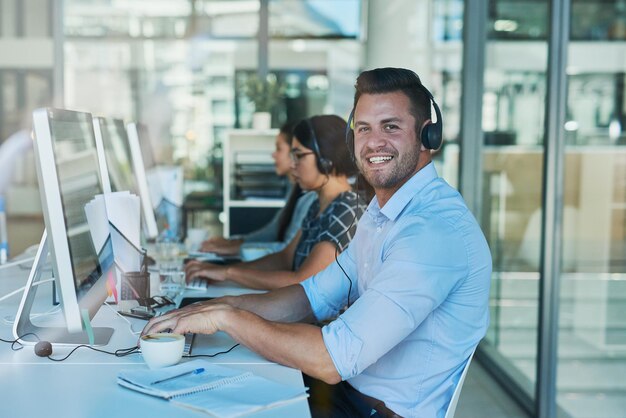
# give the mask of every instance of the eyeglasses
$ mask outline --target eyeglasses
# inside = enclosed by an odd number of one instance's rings
[[[315,154],[313,151],[305,152],[298,152],[295,150],[290,150],[289,154],[292,162],[297,165],[302,158],[308,155]]]

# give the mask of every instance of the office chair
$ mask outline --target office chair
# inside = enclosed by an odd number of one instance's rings
[[[452,397],[448,406],[445,416],[445,418],[454,418],[455,413],[457,405],[460,395],[462,387],[475,351],[474,349],[466,362],[460,378],[457,384]]]

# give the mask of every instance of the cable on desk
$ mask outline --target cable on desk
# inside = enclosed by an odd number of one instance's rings
[[[83,344],[78,346],[73,349],[64,357],[60,359],[56,359],[49,356],[47,358],[53,361],[57,362],[61,362],[65,360],[71,356],[78,349],[83,347],[91,349],[91,350],[115,356],[116,357],[124,357],[129,355],[134,354],[140,353],[140,348],[137,346],[121,349],[116,350],[115,352],[111,352],[104,350],[98,349],[86,344]],[[228,353],[241,344],[236,344],[227,350],[219,352],[212,354],[206,354],[183,356],[186,358],[211,357],[215,357],[219,355]]]
[[[109,304],[110,303],[104,302],[104,306],[105,305],[110,308],[113,312],[127,323],[129,327],[130,331],[132,335],[138,335],[142,332],[133,330],[132,325],[132,323],[122,315]]]
[[[58,359],[47,356],[48,359],[52,361],[59,362],[66,360],[68,358],[77,350],[84,347],[92,350],[106,354],[113,355],[117,357],[122,357],[133,354],[139,353],[139,347],[137,346],[126,348],[119,349],[112,352],[96,348],[86,344],[82,344],[73,348],[65,357]],[[12,351],[18,351],[24,348],[26,346],[18,341],[27,336],[34,336],[38,341],[42,340],[34,333],[27,333],[20,336],[14,340],[7,340],[0,338],[0,342],[10,343]],[[19,346],[15,347],[17,343]]]
[[[139,346],[135,346],[126,348],[118,349],[113,352],[108,351],[96,348],[86,344],[82,344],[75,347],[63,358],[54,358],[49,355],[47,357],[50,361],[60,362],[64,361],[70,357],[74,352],[81,348],[87,348],[94,351],[118,357],[123,357],[134,354],[137,354],[141,352]],[[42,340],[34,333],[26,333],[13,340],[7,340],[0,338],[0,342],[10,343],[12,351],[18,351],[24,348],[24,344],[20,343],[19,340],[27,336],[33,335],[38,341]],[[228,353],[241,344],[237,343],[227,350],[211,354],[204,354],[183,356],[185,358],[215,357],[219,355]],[[18,348],[15,344],[19,344]]]
[[[92,350],[98,352],[110,355],[114,355],[116,357],[124,357],[129,355],[134,354],[140,353],[138,346],[131,347],[127,348],[119,349],[112,352],[96,348],[86,344],[81,344],[72,349],[65,357],[58,359],[53,358],[50,356],[46,356],[49,360],[57,362],[62,362],[68,358],[77,350],[84,347]]]
[[[33,336],[39,341],[40,341],[39,337],[36,334],[32,333],[27,333],[14,340],[7,340],[0,338],[0,342],[10,343],[12,351],[18,351],[24,348],[24,345],[18,341],[24,337],[32,335]],[[15,346],[16,344],[20,345],[16,348]]]
[[[182,356],[185,358],[191,358],[210,357],[215,357],[219,355],[228,353],[232,351],[235,348],[241,344],[237,343],[227,350],[219,352],[212,354],[207,354],[189,355]]]

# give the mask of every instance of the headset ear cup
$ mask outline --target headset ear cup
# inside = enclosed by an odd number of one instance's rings
[[[320,158],[318,161],[318,167],[323,174],[329,175],[332,171],[333,167],[333,163],[331,160],[324,158]]]
[[[426,148],[433,150],[437,150],[441,147],[442,143],[442,136],[441,131],[439,125],[434,124],[429,126],[428,135],[428,147]]]
[[[442,117],[441,112],[439,107],[432,97],[431,94],[431,99],[433,107],[435,111],[436,119],[437,122],[429,124],[427,133],[428,137],[428,149],[436,150],[440,148],[442,144],[443,139],[442,124]]]
[[[427,149],[436,150],[440,148],[442,141],[442,137],[440,127],[440,125],[431,123],[423,127],[420,138],[423,146]]]
[[[431,142],[431,136],[432,128],[431,130],[432,125],[428,124],[422,128],[421,137],[420,137],[422,145],[427,149],[432,149]]]

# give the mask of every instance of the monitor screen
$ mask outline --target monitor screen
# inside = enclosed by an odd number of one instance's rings
[[[113,262],[111,242],[105,241],[103,247],[95,249],[85,210],[86,205],[92,201],[96,195],[102,194],[102,186],[100,182],[98,162],[90,114],[72,112],[50,111],[49,115],[50,131],[62,207],[75,287],[79,299],[89,290],[102,274],[110,268]]]
[[[129,191],[138,196],[138,190],[136,178],[133,172],[133,168],[131,158],[131,152],[125,124],[122,120],[105,118],[96,118],[100,126],[100,131],[102,135],[102,140],[105,153],[106,163],[112,192],[123,191]]]
[[[136,123],[135,126],[136,129],[142,156],[145,171],[146,170],[151,170],[157,165],[154,153],[154,151],[148,131],[147,126],[142,123]]]
[[[145,125],[139,123],[131,122],[126,126],[127,132],[127,138],[130,151],[130,156],[134,170],[138,194],[141,200],[142,218],[145,238],[150,239],[155,239],[158,234],[158,228],[154,210],[154,203],[157,199],[152,197],[160,194],[160,184],[155,184],[149,185],[147,169],[151,172],[156,169],[152,153],[152,149],[149,143]]]

